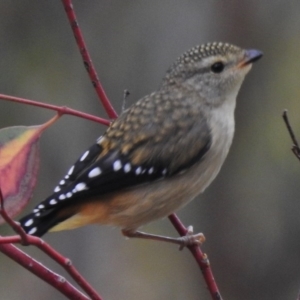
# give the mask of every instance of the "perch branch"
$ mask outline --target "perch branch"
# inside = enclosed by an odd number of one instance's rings
[[[221,295],[213,274],[210,263],[206,254],[202,252],[200,246],[194,245],[192,246],[187,246],[187,247],[194,257],[202,273],[207,286],[213,300],[221,300],[223,299]],[[177,231],[181,236],[185,236],[188,232],[188,230],[183,224],[178,217],[174,214],[173,214],[169,216],[169,219]]]
[[[68,273],[83,290],[94,300],[103,300],[87,281],[86,281],[72,264],[71,260],[63,256],[40,238],[26,234],[18,222],[13,221],[5,211],[3,198],[1,188],[0,189],[0,214],[18,235],[5,237],[0,236],[0,251],[7,255],[15,261],[39,277],[53,286],[65,295],[71,293],[73,295],[71,299],[88,299],[79,291],[74,287],[64,278],[51,271],[47,268],[14,246],[7,244],[15,243],[19,243],[23,245],[34,245],[50,257],[67,271]],[[12,251],[11,255],[6,254],[11,251]],[[76,297],[74,297],[73,293],[76,293]]]

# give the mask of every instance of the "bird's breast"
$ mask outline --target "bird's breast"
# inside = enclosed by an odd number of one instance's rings
[[[228,106],[225,118],[224,115],[224,108],[219,111],[215,109],[209,124],[211,128],[212,140],[211,147],[197,163],[176,175],[164,178],[150,183],[137,186],[121,192],[116,192],[89,203],[86,207],[86,214],[84,208],[80,214],[82,219],[85,215],[89,215],[89,223],[97,223],[108,224],[121,227],[127,229],[136,229],[141,226],[154,220],[165,217],[182,207],[206,189],[209,185],[216,177],[228,153],[232,140],[234,132],[234,106]],[[96,204],[99,201],[101,205]]]

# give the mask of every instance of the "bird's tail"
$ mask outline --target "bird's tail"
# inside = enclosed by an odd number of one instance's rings
[[[52,209],[52,210],[41,211],[37,212],[33,212],[27,215],[19,220],[20,224],[26,233],[32,235],[40,237],[50,230],[52,228],[63,221],[72,216],[72,214],[68,215],[59,215],[56,209]]]

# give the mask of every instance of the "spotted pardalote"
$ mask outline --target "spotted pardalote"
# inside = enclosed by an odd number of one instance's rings
[[[32,212],[20,220],[22,226],[28,234],[40,236],[49,231],[64,230],[95,223],[119,226],[125,235],[150,238],[157,238],[155,236],[137,231],[139,227],[151,221],[165,217],[182,207],[205,189],[217,175],[228,153],[234,135],[234,113],[236,102],[236,97],[245,76],[251,68],[253,62],[259,59],[263,54],[257,50],[247,50],[225,43],[211,43],[195,47],[180,56],[167,72],[158,90],[144,97],[122,113],[90,148],[83,153],[55,188],[53,193],[34,208]],[[177,239],[168,238],[173,241]]]

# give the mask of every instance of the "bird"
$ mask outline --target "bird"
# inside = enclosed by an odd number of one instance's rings
[[[187,245],[187,239],[166,237],[139,231],[140,227],[150,222],[166,217],[180,209],[206,189],[216,177],[227,155],[233,139],[235,126],[234,113],[236,105],[236,98],[245,76],[250,70],[253,63],[262,57],[263,53],[255,49],[244,49],[228,43],[214,42],[193,47],[178,58],[167,71],[159,88],[152,93],[142,98],[121,113],[111,124],[103,135],[97,139],[95,143],[82,154],[55,188],[52,194],[34,208],[32,212],[20,219],[20,224],[27,234],[42,237],[46,232],[72,229],[90,224],[101,224],[119,227],[125,236],[159,240]],[[194,240],[190,243],[198,243]]]

